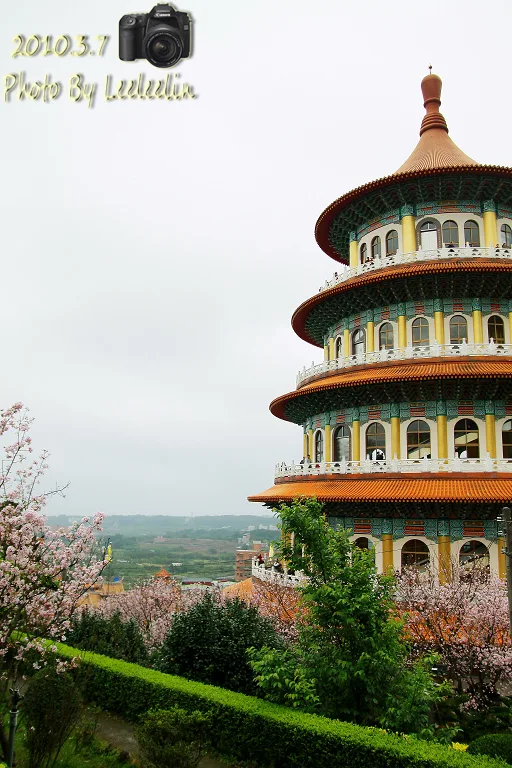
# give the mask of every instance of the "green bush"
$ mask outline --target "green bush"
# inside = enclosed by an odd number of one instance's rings
[[[140,724],[136,730],[136,735],[139,745],[143,764],[151,768],[196,768],[199,762],[206,754],[207,728],[210,724],[208,716],[196,711],[189,713],[177,706],[169,710],[152,709],[142,719]]]
[[[235,599],[223,604],[217,601],[207,592],[203,599],[189,610],[177,615],[157,657],[155,667],[160,671],[245,693],[256,694],[257,688],[246,650],[252,647],[259,649],[263,646],[277,648],[282,646],[271,621],[260,615],[257,608]]]
[[[512,734],[490,734],[479,737],[469,744],[467,752],[474,755],[484,755],[503,759],[507,763],[512,765]]]
[[[63,672],[57,673],[54,667],[50,666],[37,672],[30,682],[27,692],[21,702],[21,709],[26,721],[26,744],[29,755],[28,768],[47,768],[54,765],[62,747],[81,717],[83,708],[80,694],[71,675]]]
[[[92,611],[84,610],[78,617],[74,618],[71,629],[67,635],[67,641],[75,647],[131,662],[144,665],[149,659],[142,635],[135,621],[131,620],[127,622],[122,621],[118,612],[109,618],[105,618]]]
[[[150,669],[60,645],[59,654],[67,659],[81,655],[85,696],[107,710],[134,720],[151,708],[168,709],[176,705],[190,712],[197,710],[211,716],[212,727],[209,733],[209,742],[214,750],[230,761],[250,761],[264,768],[275,766],[282,768],[316,768],[319,764],[339,768],[503,768],[503,763],[487,757],[476,758],[443,746],[385,733],[377,729],[334,720],[303,712],[231,691],[169,675]]]

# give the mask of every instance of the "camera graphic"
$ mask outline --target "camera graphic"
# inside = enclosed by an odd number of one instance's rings
[[[157,67],[167,68],[175,65],[183,58],[190,57],[191,47],[191,20],[187,12],[178,12],[171,4],[164,3],[155,5],[149,13],[132,14],[124,15],[119,22],[119,59],[126,61],[131,61],[144,58]]]

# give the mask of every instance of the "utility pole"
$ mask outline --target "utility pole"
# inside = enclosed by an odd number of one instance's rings
[[[505,541],[505,549],[504,551],[506,558],[507,589],[509,610],[509,631],[512,638],[512,513],[510,507],[503,507],[502,512],[504,525]]]

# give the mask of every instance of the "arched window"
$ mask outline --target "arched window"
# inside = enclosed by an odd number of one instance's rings
[[[430,250],[437,249],[438,245],[438,225],[433,221],[426,221],[421,225],[420,232],[420,244],[421,250]]]
[[[425,457],[431,458],[431,436],[429,424],[422,420],[415,420],[410,423],[407,428],[407,459],[421,459]]]
[[[377,422],[372,422],[368,427],[366,431],[366,458],[375,461],[385,460],[386,456],[386,448],[385,431],[383,425]]]
[[[368,256],[367,247],[366,243],[363,243],[360,248],[360,260],[363,265],[367,260]]]
[[[508,419],[503,425],[502,430],[502,437],[503,459],[512,459],[512,420]]]
[[[322,431],[318,430],[315,436],[315,451],[314,462],[323,462],[323,435]]]
[[[373,548],[374,547],[373,543],[369,538],[365,537],[358,537],[354,542],[354,546],[360,549],[369,550]]]
[[[379,349],[383,350],[394,349],[394,336],[393,327],[390,322],[386,322],[380,326],[379,333]]]
[[[426,569],[429,563],[430,555],[428,547],[424,542],[418,539],[411,539],[403,545],[401,553],[401,563],[402,567],[414,567],[420,569]]]
[[[335,348],[335,357],[338,358],[343,357],[343,340],[341,336],[336,337]]]
[[[454,315],[450,320],[449,326],[450,332],[450,344],[460,344],[468,339],[468,332],[467,321],[465,317],[461,315]]]
[[[471,540],[464,543],[460,549],[459,558],[459,564],[464,565],[478,561],[478,565],[489,565],[489,551],[486,545],[477,540]]]
[[[424,317],[419,317],[414,320],[412,324],[412,346],[428,346],[429,342],[429,325],[428,320]]]
[[[396,230],[390,230],[386,236],[386,255],[394,255],[398,250],[398,234]]]
[[[461,419],[456,424],[454,430],[454,455],[460,458],[475,459],[479,458],[479,433],[478,426],[473,420],[467,419]]]
[[[480,247],[480,237],[478,224],[472,220],[467,220],[464,225],[464,236],[465,244],[474,247]]]
[[[371,253],[372,259],[379,258],[381,255],[381,240],[379,236],[377,236],[372,239],[371,244]]]
[[[505,344],[505,331],[504,322],[502,318],[497,315],[492,315],[488,320],[488,334],[489,342],[492,338],[496,344]]]
[[[443,223],[442,228],[442,232],[443,244],[448,247],[452,246],[456,248],[459,244],[459,232],[457,222],[450,220]]]
[[[363,329],[356,329],[352,335],[352,355],[357,356],[363,355],[365,351],[365,337]]]
[[[333,458],[334,462],[345,461],[351,461],[351,441],[349,428],[344,425],[340,425],[335,430],[333,436]]]
[[[508,248],[512,247],[512,228],[507,224],[503,224],[501,227],[501,236],[502,244],[501,242],[502,247]]]

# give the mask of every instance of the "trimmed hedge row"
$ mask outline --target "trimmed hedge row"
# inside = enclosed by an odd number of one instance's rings
[[[177,705],[188,711],[196,710],[212,712],[215,724],[211,734],[212,747],[220,754],[231,760],[252,760],[262,767],[275,766],[282,768],[316,768],[319,764],[335,768],[500,768],[506,764],[492,758],[474,757],[439,745],[403,738],[374,729],[303,713],[253,697],[151,670],[143,667],[59,644],[59,655],[66,658],[81,657],[80,667],[86,698],[109,711],[118,713],[131,721],[152,707],[165,708]]]

